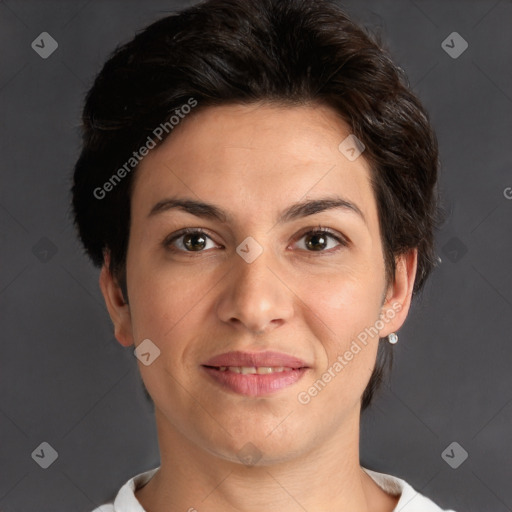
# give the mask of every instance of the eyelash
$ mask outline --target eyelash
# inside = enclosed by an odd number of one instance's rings
[[[168,236],[163,240],[162,244],[164,248],[172,252],[185,253],[192,256],[199,255],[208,250],[192,251],[188,251],[176,248],[172,246],[173,242],[186,235],[193,234],[198,234],[205,235],[208,239],[213,240],[202,228],[185,228]],[[344,237],[328,228],[318,225],[303,233],[296,241],[300,240],[308,235],[326,235],[339,243],[341,247],[347,247],[349,244],[348,240]],[[334,249],[315,251],[305,251],[313,256],[316,254],[331,254],[340,250],[340,247]]]

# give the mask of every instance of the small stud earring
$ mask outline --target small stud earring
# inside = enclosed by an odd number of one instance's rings
[[[389,343],[394,344],[396,344],[398,340],[398,335],[396,333],[392,333],[388,335],[388,339]]]

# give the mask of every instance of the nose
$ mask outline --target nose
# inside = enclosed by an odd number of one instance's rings
[[[233,326],[238,329],[250,331],[254,334],[264,334],[282,325],[291,319],[293,315],[293,293],[287,286],[280,274],[277,264],[268,250],[264,250],[260,256],[250,263],[246,261],[236,253],[233,256],[233,268],[227,275],[217,304],[217,314],[220,320]]]

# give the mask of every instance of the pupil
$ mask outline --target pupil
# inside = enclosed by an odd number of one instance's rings
[[[197,234],[190,234],[185,236],[184,243],[185,246],[193,251],[196,251],[201,249],[204,248],[205,244],[205,238],[203,235]],[[198,242],[202,245],[200,247],[196,247],[194,243],[190,243],[191,238],[192,239],[200,239],[201,241],[202,242]]]
[[[325,242],[326,244],[325,238],[323,234],[319,234],[317,235],[311,235],[309,238],[310,241],[313,240],[320,240],[321,247],[315,247],[314,243],[312,244],[309,242],[307,243],[308,247],[312,248],[314,250],[319,250],[325,247]]]

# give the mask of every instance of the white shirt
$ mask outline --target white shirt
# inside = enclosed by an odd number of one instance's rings
[[[365,468],[361,468],[386,492],[395,496],[399,495],[401,496],[393,512],[455,512],[454,510],[442,509],[429,499],[419,493],[410,485],[405,481],[399,478],[387,474],[376,472]],[[141,473],[130,479],[122,486],[113,502],[103,504],[91,512],[145,512],[139,501],[135,497],[134,491],[145,485],[153,476],[159,468],[160,467]]]

